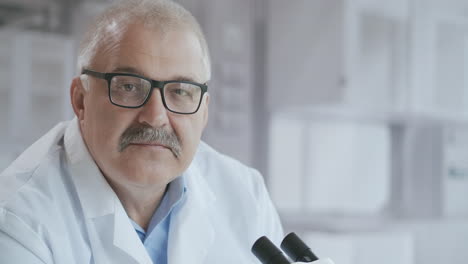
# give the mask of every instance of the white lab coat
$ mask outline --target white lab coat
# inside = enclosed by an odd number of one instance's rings
[[[153,263],[131,224],[123,207],[87,151],[78,128],[78,121],[74,120],[59,124],[25,151],[10,167],[0,174],[0,263],[11,263],[34,264],[38,263],[77,264],[91,263],[104,264]],[[236,264],[259,263],[249,250],[258,237],[266,235],[278,244],[283,234],[279,219],[265,188],[262,178],[259,173],[217,152],[202,141],[192,163],[186,171],[187,199],[174,213],[170,226],[168,245],[168,264],[229,263]]]

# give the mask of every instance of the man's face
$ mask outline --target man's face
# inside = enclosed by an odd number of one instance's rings
[[[131,109],[119,107],[112,104],[109,99],[107,81],[88,76],[88,84],[89,90],[85,91],[78,79],[73,82],[79,84],[72,88],[72,99],[84,139],[91,154],[101,170],[111,183],[131,185],[142,187],[152,185],[162,188],[185,170],[192,160],[208,117],[208,94],[204,95],[200,108],[197,113],[189,115],[178,114],[170,112],[164,107],[159,90],[155,88],[149,100],[142,108]],[[204,71],[201,47],[196,36],[193,32],[184,29],[169,31],[164,34],[147,29],[140,25],[135,25],[128,28],[119,41],[101,49],[93,63],[92,70],[103,72],[129,72],[160,81],[184,79],[202,83],[207,82],[203,79]],[[149,127],[163,130],[176,138],[180,146],[180,152],[178,156],[174,154],[174,150],[156,143],[138,144],[132,142],[122,149],[122,136],[140,127]]]

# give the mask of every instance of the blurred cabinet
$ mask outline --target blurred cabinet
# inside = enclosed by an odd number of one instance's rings
[[[398,163],[402,165],[402,170],[394,176],[400,185],[395,191],[402,191],[396,195],[402,199],[396,202],[395,212],[403,216],[417,218],[456,219],[468,219],[468,164],[468,124],[453,125],[419,124],[412,124],[405,129],[404,143],[405,147],[399,150],[400,155]]]
[[[409,83],[410,91],[411,111],[425,113],[445,119],[449,118],[456,119],[468,120],[468,20],[466,12],[468,8],[468,2],[456,0],[447,1],[433,0],[428,1],[418,0],[413,0],[414,9],[412,17],[410,49],[411,50]]]
[[[288,1],[272,0],[269,7],[268,56],[268,101],[270,110],[295,107],[309,107],[313,105],[330,105],[351,106],[355,108],[377,109],[381,111],[399,110],[405,107],[405,74],[407,70],[406,53],[409,3],[405,0],[386,2],[379,1],[323,0],[312,0]]]
[[[323,232],[308,232],[303,237],[313,249],[317,256],[328,256],[333,259],[335,263],[346,264],[373,264],[377,263],[382,264],[413,264],[415,251],[414,240],[410,233],[404,230],[397,228],[393,228],[385,231],[359,232],[350,232],[330,234]]]
[[[434,0],[403,0],[387,2],[372,0],[304,0],[288,2],[277,0],[272,0],[269,7],[268,54],[268,107],[273,111],[289,108],[339,107],[348,111],[366,110],[392,117],[423,116],[436,119],[468,121],[468,17],[466,13],[468,2],[455,0],[448,1]]]
[[[10,83],[11,67],[10,68],[11,55],[11,51],[13,47],[13,43],[10,40],[10,34],[6,32],[0,33],[0,80],[2,84],[0,87],[0,132],[0,147],[1,145],[3,150],[7,144],[6,140],[10,134],[10,113],[11,109],[10,104],[10,95],[12,92],[12,83]],[[14,156],[4,150],[0,154],[0,171],[8,165],[14,157]]]
[[[254,1],[246,0],[232,1],[228,0],[206,1],[176,0],[194,14],[204,31],[209,46],[212,63],[212,78],[208,84],[211,98],[209,109],[210,119],[204,132],[203,139],[212,146],[237,159],[248,165],[253,165],[255,149],[255,132],[252,128],[253,119],[256,103],[253,99],[254,89],[254,60],[253,56],[254,42]]]
[[[308,0],[289,1],[271,0],[268,10],[267,84],[268,108],[272,113],[270,121],[269,185],[273,199],[279,209],[287,230],[302,230],[305,234],[320,230],[324,239],[319,243],[342,249],[342,263],[387,263],[379,259],[385,252],[373,255],[385,246],[396,249],[405,244],[410,248],[394,263],[441,263],[448,259],[455,263],[468,258],[466,240],[456,235],[457,231],[464,235],[467,229],[468,209],[468,113],[468,2],[461,0],[405,0],[397,1],[357,0]],[[402,233],[402,237],[390,238],[395,226]],[[358,250],[373,245],[378,245],[367,252]],[[440,252],[430,251],[430,247],[441,248]],[[379,232],[378,238],[367,235]]]
[[[270,157],[270,188],[279,209],[286,213],[303,212],[307,214],[342,215],[352,215],[379,216],[389,202],[391,189],[391,143],[390,130],[386,123],[357,123],[352,120],[342,121],[322,119],[316,116],[305,119],[296,118],[289,113],[280,115],[275,115],[272,120],[270,143],[271,148]]]
[[[74,44],[67,36],[40,33],[9,30],[0,32],[0,57],[0,68],[5,70],[0,75],[2,86],[0,93],[2,102],[0,106],[3,114],[0,116],[4,135],[3,139],[11,139],[7,142],[2,142],[2,146],[6,146],[2,151],[2,169],[15,157],[38,138],[59,122],[70,118],[72,114],[69,99],[69,92],[70,82],[75,71],[74,60]]]

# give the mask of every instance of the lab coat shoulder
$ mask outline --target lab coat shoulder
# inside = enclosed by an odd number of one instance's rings
[[[77,212],[80,208],[74,208],[76,196],[74,191],[68,183],[61,166],[66,156],[63,149],[63,136],[67,124],[62,122],[41,138],[24,152],[4,171],[0,175],[0,246],[0,254],[3,259],[14,259],[18,256],[27,263],[52,263],[54,258],[52,254],[52,249],[58,247],[64,249],[70,246],[65,240],[74,221],[67,221],[64,216],[73,211]],[[62,241],[56,239],[62,237]]]
[[[50,263],[107,263],[119,263],[121,250],[114,246],[108,255],[100,245],[110,245],[115,242],[113,238],[120,237],[116,242],[127,245],[125,249],[138,259],[146,257],[141,244],[138,251],[134,249],[135,243],[128,243],[130,234],[138,239],[125,213],[112,213],[118,232],[104,236],[96,236],[103,231],[94,229],[108,217],[92,221],[86,218],[78,185],[74,183],[67,154],[64,145],[64,134],[69,122],[58,125],[29,148],[6,170],[0,174],[0,262],[20,259],[23,264]],[[258,237],[266,235],[277,243],[282,236],[282,230],[278,216],[268,195],[263,179],[259,173],[235,160],[219,153],[202,142],[187,173],[189,181],[187,199],[185,204],[171,221],[171,230],[169,242],[169,255],[170,263],[194,263],[257,263],[250,251],[250,247]]]
[[[204,142],[201,142],[199,148],[195,161],[198,165],[202,174],[206,179],[215,195],[217,204],[223,210],[216,210],[221,214],[217,217],[224,217],[235,231],[243,230],[247,236],[247,244],[251,246],[260,236],[266,235],[273,241],[277,243],[281,241],[283,232],[279,217],[267,191],[262,175],[256,170],[243,164],[239,161],[218,152]]]

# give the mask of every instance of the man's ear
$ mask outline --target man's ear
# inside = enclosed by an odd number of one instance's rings
[[[207,124],[209,115],[209,103],[210,97],[209,93],[205,93],[204,98],[202,103],[206,106],[204,107],[203,120],[203,128],[205,128]]]
[[[85,109],[84,98],[87,91],[86,90],[84,86],[80,77],[81,76],[76,76],[72,81],[70,89],[70,94],[72,106],[73,110],[79,121],[82,121],[84,118],[84,113]]]

